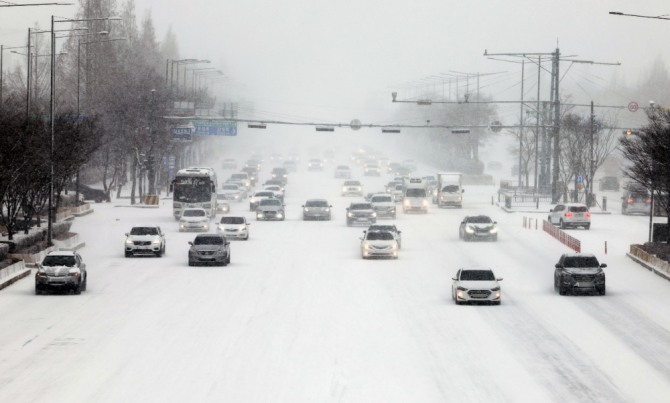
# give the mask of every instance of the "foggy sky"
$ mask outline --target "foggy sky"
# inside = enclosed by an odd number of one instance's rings
[[[382,119],[393,109],[390,92],[396,90],[403,96],[402,84],[453,70],[468,73],[506,71],[517,73],[518,65],[490,60],[483,56],[485,48],[490,52],[552,52],[558,44],[563,54],[600,62],[622,62],[620,67],[594,66],[572,67],[577,73],[572,81],[590,73],[609,80],[615,72],[633,85],[658,56],[668,63],[666,38],[670,32],[670,21],[613,16],[608,11],[660,16],[670,11],[670,5],[662,0],[635,2],[618,0],[598,1],[499,0],[459,1],[437,0],[353,0],[326,1],[320,0],[226,0],[135,0],[139,22],[149,10],[155,22],[158,41],[162,40],[169,25],[178,37],[181,58],[208,58],[231,79],[223,88],[226,96],[253,102],[257,113],[269,118],[335,121],[348,121],[356,117],[366,122]],[[75,12],[77,6],[0,8],[0,43],[6,46],[24,45],[27,28],[35,22],[48,29],[51,14],[67,17]],[[518,94],[506,83],[492,95],[499,99],[518,99]],[[5,52],[6,64],[18,58]],[[587,82],[581,94],[588,98]]]

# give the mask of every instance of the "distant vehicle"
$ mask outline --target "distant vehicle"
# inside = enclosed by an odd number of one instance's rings
[[[249,199],[250,204],[249,205],[249,211],[256,211],[257,208],[261,201],[270,198],[275,198],[275,192],[270,190],[264,190],[253,193],[255,194]]]
[[[225,183],[221,188],[221,189],[217,195],[217,200],[220,194],[223,199],[232,201],[239,202],[247,198],[248,194],[246,188],[240,184],[232,183]]]
[[[498,237],[498,233],[497,222],[492,220],[491,218],[485,215],[480,215],[476,216],[466,216],[461,222],[459,228],[459,238],[468,241],[479,239],[497,241]]]
[[[87,274],[86,265],[83,261],[82,257],[75,251],[50,251],[38,266],[35,276],[35,294],[38,295],[46,291],[56,290],[63,291],[70,291],[78,295],[87,288]]]
[[[287,183],[288,179],[288,171],[283,167],[274,167],[271,174],[273,180],[274,179],[277,180],[281,180],[285,183]]]
[[[399,248],[396,240],[393,234],[387,231],[366,231],[363,237],[360,238],[361,242],[361,255],[363,259],[366,259],[376,257],[386,257],[396,259],[398,258],[398,252]]]
[[[364,196],[363,189],[361,182],[357,180],[348,180],[343,183],[341,190],[341,196]]]
[[[407,178],[403,183],[404,192],[402,202],[404,213],[415,212],[428,213],[428,196],[422,178]]]
[[[269,179],[271,180],[267,180],[263,183],[263,187],[265,187],[275,185],[279,186],[282,193],[284,194],[285,192],[285,185],[283,181],[278,179]]]
[[[369,231],[385,231],[389,232],[393,234],[398,244],[398,248],[402,248],[402,232],[395,225],[391,224],[371,224],[367,229],[363,231],[365,233]]]
[[[346,222],[348,226],[364,224],[364,225],[368,225],[376,223],[376,214],[373,209],[371,204],[367,202],[352,202],[349,207],[346,208]]]
[[[188,265],[193,266],[197,264],[216,264],[225,266],[230,263],[230,245],[225,236],[218,234],[198,234],[193,241],[188,242],[191,246],[188,252]]]
[[[288,161],[284,161],[282,165],[287,171],[288,172],[296,172],[297,170],[297,165],[295,160],[286,160]]]
[[[263,186],[263,191],[270,191],[274,193],[274,197],[280,199],[283,203],[284,199],[284,193],[283,189],[280,185],[276,185],[270,184],[272,185],[267,185]]]
[[[364,167],[364,175],[367,176],[380,176],[381,172],[380,168],[376,163],[374,164],[366,164]]]
[[[395,202],[402,202],[404,195],[404,186],[400,183],[395,185],[395,188],[391,189],[391,192],[390,192],[393,197]]]
[[[219,192],[217,192],[217,196],[216,213],[225,214],[229,213],[230,209],[230,206],[226,198],[226,194]]]
[[[232,158],[226,158],[223,160],[222,167],[224,169],[237,169],[237,167],[238,165],[236,160]]]
[[[570,227],[583,227],[587,230],[590,229],[591,221],[591,214],[586,205],[578,203],[566,203],[564,204],[557,204],[550,212],[548,219],[549,222],[554,225],[558,225],[562,229],[566,229]]]
[[[260,158],[251,158],[245,163],[245,167],[253,167],[258,171],[260,171],[262,167],[262,162]]]
[[[320,159],[310,159],[308,162],[308,166],[307,166],[309,171],[322,171],[324,168],[324,164],[322,160]]]
[[[633,183],[626,185],[622,198],[622,203],[621,210],[622,214],[627,215],[637,214],[644,215],[649,215],[651,212],[651,194],[649,190],[639,185]]]
[[[441,172],[437,174],[437,193],[434,199],[435,202],[440,208],[450,206],[461,208],[463,199],[462,195],[464,191],[462,187],[462,174],[457,172]]]
[[[242,169],[242,173],[243,172],[247,173],[249,181],[250,181],[250,186],[254,187],[258,179],[258,171],[255,167],[251,166],[247,166]]]
[[[166,243],[165,235],[157,225],[149,225],[147,226],[136,226],[131,228],[130,232],[125,234],[126,238],[124,245],[124,249],[125,257],[130,257],[136,255],[154,255],[160,257],[165,253]]]
[[[617,191],[617,193],[620,189],[620,186],[618,178],[614,176],[608,176],[600,179],[599,184],[599,190],[602,191]]]
[[[209,215],[215,215],[217,196],[216,190],[217,182],[216,175],[213,169],[209,168],[188,168],[177,171],[169,190],[173,192],[173,215],[176,220],[181,217],[183,209],[191,207],[196,207],[201,208],[207,211]]]
[[[405,177],[409,177],[413,171],[409,168],[404,166],[400,166],[394,171],[394,175],[397,176]]]
[[[241,181],[244,185],[247,191],[252,187],[251,180],[248,173],[244,172],[237,172],[239,173],[235,173],[231,174],[230,179],[237,181]]]
[[[459,305],[469,302],[486,302],[498,305],[501,303],[501,289],[499,282],[504,279],[496,277],[490,268],[463,268],[458,270],[452,284],[452,296],[455,303]]]
[[[312,220],[331,220],[332,216],[332,205],[329,204],[327,200],[323,199],[308,199],[303,206],[302,204],[303,212],[303,221]]]
[[[396,205],[394,200],[392,196],[386,193],[377,193],[379,194],[374,194],[370,197],[369,202],[371,203],[373,210],[377,213],[377,218],[385,217],[395,219],[396,217]]]
[[[334,175],[335,178],[340,178],[349,179],[351,176],[351,171],[349,167],[350,166],[342,165],[338,165],[335,170]]]
[[[602,269],[608,266],[605,264],[600,264],[594,254],[571,253],[569,254],[563,254],[555,266],[554,279],[554,288],[558,291],[560,295],[565,295],[569,293],[581,293],[586,292],[597,293],[601,295],[606,295],[606,280],[604,271]]]
[[[390,162],[387,167],[387,173],[395,173],[397,169],[401,166],[401,164],[397,162]]]
[[[183,211],[179,221],[179,232],[190,231],[209,231],[209,226],[210,218],[205,210],[201,208],[187,208],[183,210]]]
[[[249,226],[252,224],[248,222],[244,216],[225,216],[221,218],[220,222],[217,226],[217,233],[224,235],[228,239],[237,239],[248,240],[250,235]]]
[[[285,221],[285,215],[284,206],[280,199],[273,198],[268,198],[261,200],[256,209],[256,218],[258,221],[273,220]]]
[[[385,186],[385,192],[388,193],[392,193],[393,189],[394,191],[397,185],[402,185],[402,181],[392,180],[393,181],[389,181]]]
[[[79,192],[81,200],[86,201],[93,201],[96,203],[107,202],[111,202],[109,195],[101,189],[97,189],[83,184],[79,184]],[[76,192],[76,184],[70,184],[67,188],[68,192]]]

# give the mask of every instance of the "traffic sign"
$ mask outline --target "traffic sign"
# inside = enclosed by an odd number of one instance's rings
[[[638,102],[632,101],[628,104],[628,110],[631,112],[636,112],[639,108]]]
[[[502,129],[502,123],[499,121],[492,121],[489,126],[491,131],[495,133],[497,133],[501,131]]]
[[[235,121],[218,120],[210,119],[199,119],[197,120],[192,120],[191,122],[195,128],[194,135],[232,136],[237,136],[237,122]]]
[[[579,183],[583,183],[584,179],[582,175],[578,175],[576,178],[576,183],[581,184]]]

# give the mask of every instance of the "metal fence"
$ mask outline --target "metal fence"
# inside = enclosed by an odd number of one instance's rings
[[[503,202],[507,208],[520,207],[538,207],[540,203],[551,203],[552,199],[551,194],[522,191],[499,191],[498,201]]]

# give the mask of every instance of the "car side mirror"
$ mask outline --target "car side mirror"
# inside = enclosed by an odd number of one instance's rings
[[[452,280],[457,281],[457,278],[452,278]]]
[[[497,225],[497,221],[494,221],[493,224]]]
[[[496,278],[496,281],[503,281],[503,278]]]
[[[303,208],[305,208],[305,205],[300,206]]]
[[[192,246],[193,246],[193,242],[192,241],[188,241],[188,244]]]
[[[553,209],[550,209],[549,211],[550,213],[553,212]]]
[[[125,236],[128,237],[129,235],[129,233],[125,233]]]
[[[556,269],[560,269],[564,267],[563,266],[559,264],[556,264],[555,267]]]
[[[606,268],[607,266],[607,264],[603,263],[599,266],[602,268]]]

